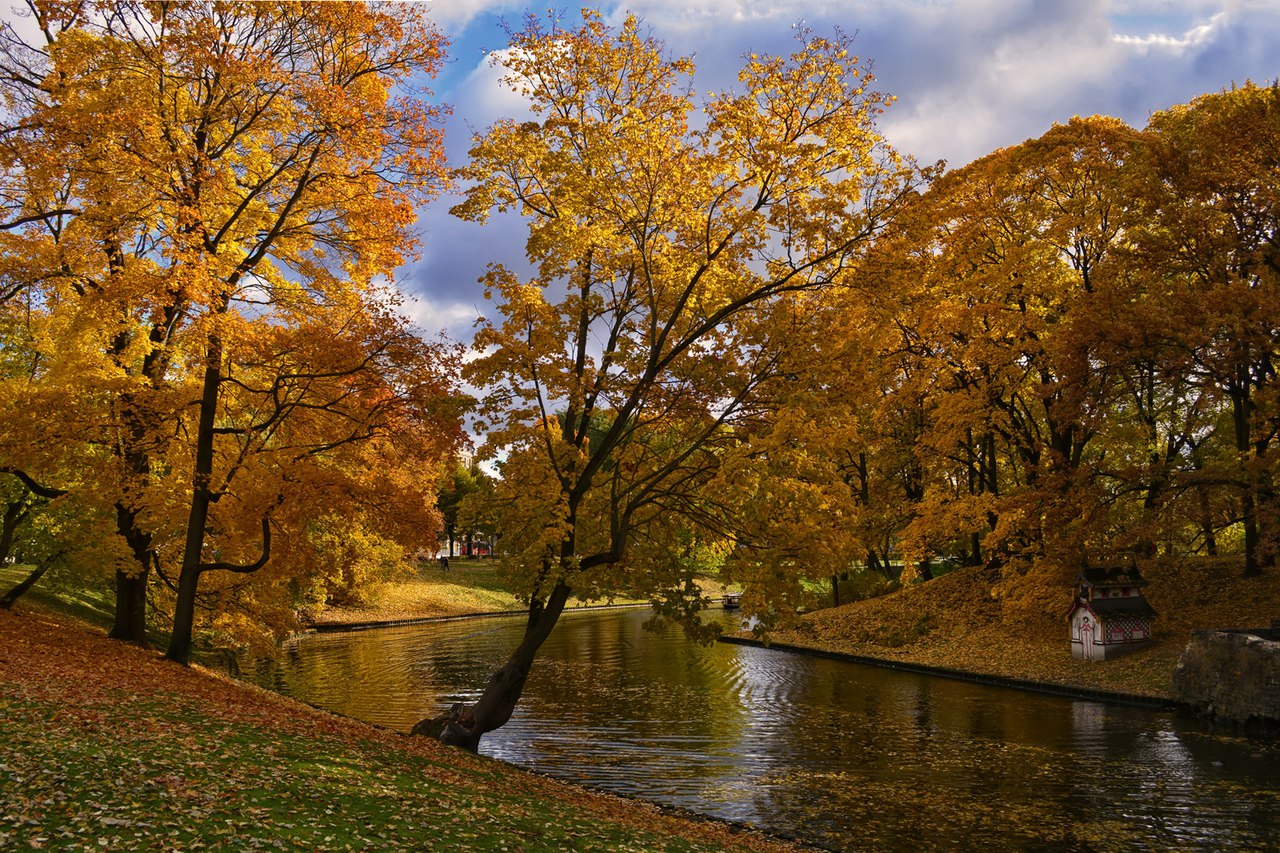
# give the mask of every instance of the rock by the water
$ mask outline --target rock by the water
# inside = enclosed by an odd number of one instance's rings
[[[1216,718],[1243,723],[1253,722],[1280,723],[1280,642],[1275,629],[1258,630],[1196,631],[1180,658],[1174,676],[1175,697]]]

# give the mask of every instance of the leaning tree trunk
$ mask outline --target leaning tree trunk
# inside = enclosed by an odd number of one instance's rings
[[[23,595],[40,580],[52,564],[52,560],[47,560],[39,565],[22,580],[0,598],[0,609],[8,610]]]
[[[505,664],[492,674],[481,697],[473,705],[455,704],[447,712],[437,717],[422,720],[412,728],[411,734],[434,737],[446,744],[457,746],[475,752],[483,735],[499,728],[508,722],[520,698],[538,650],[553,629],[570,595],[570,588],[562,581],[558,581],[545,604],[535,600],[530,606],[528,623],[523,639]]]

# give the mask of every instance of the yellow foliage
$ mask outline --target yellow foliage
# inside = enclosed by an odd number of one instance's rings
[[[250,567],[267,552],[273,560],[252,591],[245,574],[208,582],[208,592],[280,627],[286,622],[263,614],[291,612],[290,576],[303,577],[318,564],[302,555],[308,517],[347,510],[353,536],[417,547],[439,527],[428,493],[410,483],[454,450],[461,404],[455,385],[458,352],[418,338],[377,282],[415,254],[414,211],[447,185],[437,106],[398,94],[409,81],[428,78],[442,63],[444,40],[414,7],[355,4],[117,3],[100,15],[80,13],[79,5],[37,1],[31,9],[43,35],[33,50],[10,40],[0,52],[6,120],[2,195],[21,228],[4,223],[2,275],[17,288],[2,300],[5,404],[0,466],[21,466],[77,493],[87,510],[117,526],[102,550],[127,540],[137,576],[159,569],[181,586],[176,612],[189,620],[197,577],[211,567]],[[364,499],[384,502],[386,510],[361,509]]]
[[[496,307],[479,332],[467,377],[486,391],[481,406],[488,452],[502,461],[495,508],[509,567],[522,594],[537,599],[559,580],[584,596],[650,596],[666,614],[691,624],[705,600],[690,578],[694,568],[728,560],[728,571],[750,581],[746,609],[760,615],[793,613],[801,596],[799,577],[847,563],[852,538],[830,537],[852,513],[848,487],[829,463],[788,446],[819,433],[800,407],[769,421],[775,399],[795,364],[794,331],[822,312],[821,289],[845,282],[879,227],[893,217],[919,172],[884,145],[873,121],[888,99],[870,92],[866,66],[850,54],[848,40],[803,33],[790,56],[755,57],[743,67],[738,90],[698,100],[691,93],[692,59],[670,55],[631,15],[614,29],[588,10],[578,28],[545,28],[534,20],[501,56],[509,86],[528,100],[534,119],[500,121],[476,138],[460,177],[469,182],[455,215],[483,222],[493,210],[520,212],[529,224],[526,250],[535,270],[527,280],[500,266],[489,270],[484,284]],[[765,507],[784,529],[765,530]]]

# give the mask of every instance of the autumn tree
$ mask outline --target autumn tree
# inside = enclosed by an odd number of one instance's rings
[[[868,427],[848,431],[843,451],[866,484],[873,475],[894,486],[880,503],[901,508],[888,538],[907,560],[926,567],[931,554],[945,554],[1004,567],[999,594],[1024,617],[1052,618],[1060,593],[1083,558],[1126,549],[1149,556],[1201,549],[1214,552],[1240,530],[1247,572],[1265,566],[1273,545],[1276,412],[1274,404],[1275,89],[1245,86],[1157,114],[1141,134],[1109,117],[1076,118],[1020,145],[995,152],[938,179],[882,234],[856,282],[877,281],[876,291],[850,292],[845,311],[858,318],[844,335],[852,357],[842,360],[844,377],[867,374],[867,363],[880,365],[879,378],[841,395],[873,408]]]
[[[1277,405],[1277,343],[1280,335],[1280,88],[1248,84],[1154,114],[1146,131],[1147,222],[1140,239],[1145,260],[1161,275],[1164,297],[1179,307],[1179,323],[1169,328],[1170,351],[1200,391],[1226,403],[1233,460],[1222,473],[1238,494],[1247,576],[1275,563],[1280,550],[1280,508],[1277,504],[1275,478],[1280,409]]]
[[[376,285],[411,253],[414,209],[443,185],[439,114],[414,89],[443,59],[443,40],[411,7],[356,4],[35,3],[30,7],[44,41],[26,46],[6,31],[7,107],[16,120],[6,137],[7,196],[16,206],[24,268],[6,271],[61,333],[79,335],[52,342],[56,349],[83,353],[102,377],[97,442],[112,447],[119,471],[112,498],[119,531],[135,560],[118,572],[116,636],[143,641],[148,576],[161,569],[177,588],[170,658],[187,660],[200,577],[218,569],[245,573],[267,564],[273,521],[302,482],[335,459],[342,445],[401,432],[434,431],[443,450],[457,407],[430,408],[451,395],[434,378],[449,370],[451,354],[416,340]],[[173,553],[172,537],[180,539],[181,567],[162,567],[161,552]]]
[[[700,536],[732,536],[728,508],[710,486],[739,429],[768,405],[770,386],[784,380],[777,354],[787,343],[786,303],[844,277],[885,218],[891,215],[913,172],[886,150],[873,125],[887,99],[868,90],[869,77],[844,36],[826,39],[801,31],[799,49],[789,57],[752,56],[739,74],[739,90],[696,102],[690,91],[691,60],[669,56],[634,16],[613,30],[596,13],[584,12],[582,25],[570,30],[531,19],[501,56],[508,85],[528,101],[532,118],[502,120],[477,139],[462,177],[471,182],[457,215],[483,223],[491,210],[515,211],[529,219],[527,251],[536,271],[526,280],[497,265],[484,278],[498,315],[479,331],[470,377],[487,388],[483,408],[489,449],[506,451],[496,498],[504,552],[529,607],[525,639],[489,681],[478,701],[418,727],[473,750],[483,735],[508,721],[542,642],[555,625],[569,594],[606,595],[645,574],[649,594],[668,603],[696,596],[678,559],[665,570],[633,558],[635,550],[663,550]],[[753,612],[768,615],[766,599]]]
[[[1074,568],[1073,555],[1106,527],[1105,496],[1099,493],[1093,448],[1116,384],[1111,365],[1100,357],[1102,339],[1111,325],[1103,306],[1120,283],[1116,255],[1123,244],[1127,212],[1121,176],[1138,134],[1114,119],[1075,119],[1021,145],[1001,150],[940,178],[914,202],[896,230],[879,241],[871,266],[881,294],[873,303],[880,321],[860,324],[852,334],[866,339],[883,371],[870,392],[877,471],[896,487],[888,503],[902,507],[894,542],[915,576],[929,578],[931,558],[945,555],[969,564],[1004,563],[1014,587],[1030,565]],[[862,355],[849,370],[859,370],[868,359]]]

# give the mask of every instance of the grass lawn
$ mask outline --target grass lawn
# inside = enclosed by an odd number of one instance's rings
[[[499,560],[455,557],[450,559],[450,570],[444,571],[433,561],[423,563],[413,579],[381,585],[372,592],[369,605],[357,607],[329,607],[309,615],[311,624],[341,624],[395,621],[430,617],[506,611],[522,611],[526,608],[504,587]],[[724,588],[718,581],[705,578],[698,580],[705,593],[715,600],[722,596]],[[605,603],[648,603],[639,599],[617,599],[611,602],[587,601],[571,597],[568,608]]]
[[[0,612],[0,716],[5,722],[0,748],[0,849],[29,850],[609,850],[788,850],[786,845],[710,822],[690,821],[641,804],[589,792],[519,771],[505,764],[334,716],[197,668],[184,668],[160,659],[156,653],[106,639],[102,630],[68,616],[20,601],[16,613]]]
[[[472,559],[452,558],[449,571],[442,570],[435,562],[423,562],[412,579],[382,584],[371,591],[369,604],[365,606],[329,607],[311,614],[311,621],[318,624],[393,621],[431,616],[442,616],[517,610],[523,609],[512,594],[505,590],[502,582],[499,562],[491,559]]]

